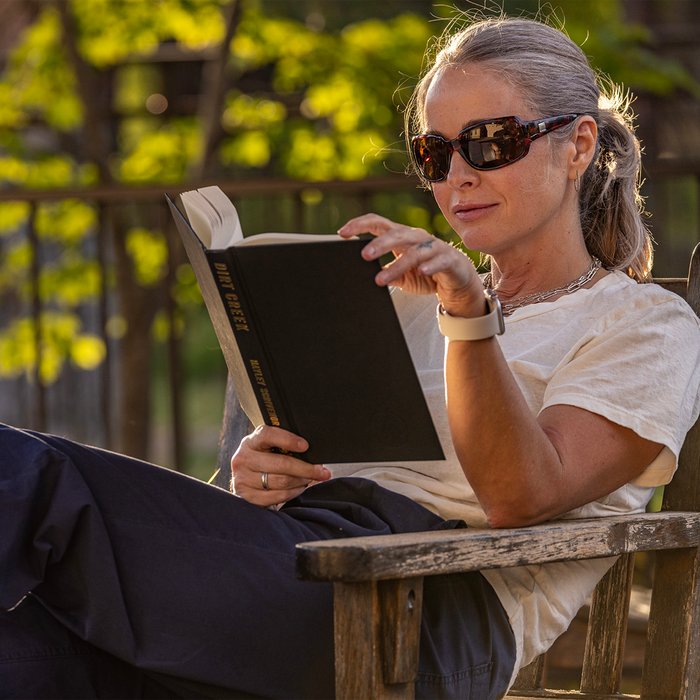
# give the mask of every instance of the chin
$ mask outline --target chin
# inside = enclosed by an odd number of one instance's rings
[[[464,230],[462,226],[462,230],[455,230],[458,236],[467,249],[484,254],[490,255],[493,254],[493,242],[494,236],[484,232],[477,233],[473,231]]]

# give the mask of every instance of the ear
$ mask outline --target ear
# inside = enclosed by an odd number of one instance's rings
[[[594,157],[597,138],[597,125],[594,119],[589,115],[583,115],[578,119],[571,143],[573,147],[568,150],[569,156],[566,166],[568,170],[568,178],[574,180],[583,175]]]

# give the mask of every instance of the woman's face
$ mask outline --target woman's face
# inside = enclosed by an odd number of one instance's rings
[[[569,182],[563,156],[552,152],[548,135],[533,142],[526,156],[512,165],[489,171],[478,171],[471,168],[459,154],[453,153],[447,180],[433,184],[433,193],[442,212],[468,248],[496,256],[504,254],[526,256],[550,252],[562,238],[562,227],[579,226],[575,198],[566,195]],[[493,118],[515,116],[525,121],[551,115],[533,114],[517,91],[494,71],[470,64],[443,70],[432,82],[427,92],[425,107],[426,132],[452,139],[469,124]]]

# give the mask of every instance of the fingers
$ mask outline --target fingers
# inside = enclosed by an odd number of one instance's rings
[[[348,221],[338,232],[343,238],[364,233],[371,233],[377,237],[363,248],[363,258],[368,259],[376,259],[390,252],[399,253],[408,247],[417,243],[435,239],[424,230],[399,224],[375,214],[367,214]]]
[[[370,213],[351,219],[338,230],[338,234],[345,238],[365,233],[370,233],[379,236],[398,225],[386,218],[372,213]]]
[[[456,251],[442,241],[431,237],[427,239],[420,237],[414,243],[404,246],[400,255],[382,269],[376,277],[377,283],[383,286],[388,285],[402,277],[411,270],[422,276],[430,276],[449,269],[454,265],[453,257]],[[365,255],[374,257],[374,243],[367,245],[371,250]]]
[[[265,491],[288,492],[297,490],[302,491],[311,484],[326,480],[330,475],[330,471],[321,465],[310,465],[315,468],[313,477],[295,475],[289,473],[262,472],[257,475],[260,479],[260,483],[259,488]],[[286,465],[288,472],[294,467],[290,465]],[[275,496],[280,496],[278,492]]]
[[[305,452],[309,447],[308,442],[302,438],[288,431],[282,429],[269,426],[259,426],[253,433],[245,438],[245,440],[251,449],[261,451],[268,451],[274,448],[298,453]]]
[[[252,503],[265,507],[283,503],[301,494],[311,482],[328,480],[331,476],[330,471],[322,465],[309,464],[290,455],[272,452],[273,448],[289,451],[302,452],[308,449],[308,443],[301,438],[285,430],[268,426],[261,426],[251,435],[245,438],[232,458],[231,463],[233,492]]]
[[[351,220],[339,230],[339,235],[346,237],[368,232],[377,236],[363,248],[362,255],[367,260],[377,259],[392,251],[396,258],[379,272],[375,279],[379,286],[395,285],[406,291],[419,294],[436,293],[447,310],[456,315],[481,315],[484,309],[483,288],[480,278],[468,257],[451,245],[420,229],[398,224],[375,214],[367,214]]]
[[[376,281],[381,287],[404,280],[407,273],[427,277],[444,272],[458,275],[457,285],[469,280],[469,269],[471,265],[463,254],[452,246],[421,229],[398,224],[375,214],[367,214],[351,220],[338,231],[341,236],[356,235],[363,232],[371,232],[377,237],[363,248],[362,255],[367,260],[377,259],[391,251],[397,257],[377,275]]]
[[[396,281],[405,273],[414,269],[420,274],[419,264],[435,255],[433,248],[443,243],[423,230],[398,224],[375,214],[367,214],[351,220],[339,230],[339,234],[345,237],[369,232],[377,236],[362,249],[362,256],[367,260],[377,259],[390,252],[395,254],[397,259],[376,276],[377,285],[384,286]]]

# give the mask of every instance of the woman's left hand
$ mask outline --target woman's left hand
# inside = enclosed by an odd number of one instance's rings
[[[482,315],[485,309],[482,283],[470,259],[466,255],[449,244],[420,229],[398,224],[376,214],[367,214],[351,220],[338,230],[339,235],[346,237],[369,232],[377,237],[363,248],[362,255],[366,260],[374,260],[392,251],[396,259],[383,268],[376,278],[377,284],[384,286],[393,285],[413,294],[425,294],[436,293],[445,310],[450,314],[468,317]]]

